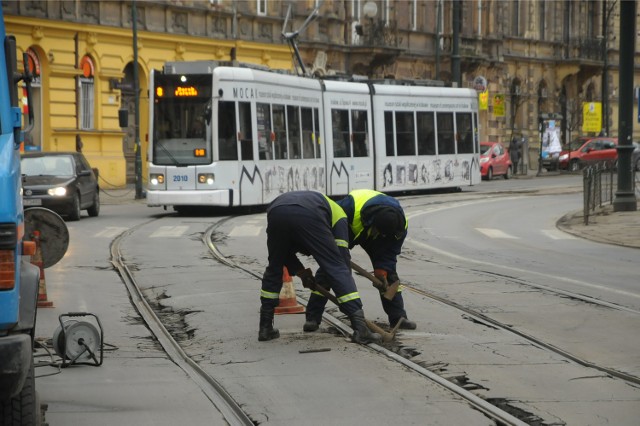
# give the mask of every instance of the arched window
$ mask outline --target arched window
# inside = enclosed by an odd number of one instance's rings
[[[78,78],[79,122],[78,124],[80,129],[85,130],[89,130],[94,128],[94,74],[95,70],[93,62],[90,56],[86,55],[81,60],[79,66],[82,71],[82,75]]]
[[[548,89],[547,84],[545,80],[541,80],[538,86],[537,94],[538,96],[538,114],[546,112],[552,112],[547,110]]]

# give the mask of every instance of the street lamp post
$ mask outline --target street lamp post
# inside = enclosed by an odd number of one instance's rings
[[[132,0],[132,18],[133,40],[133,54],[134,58],[133,67],[133,80],[135,101],[134,106],[134,112],[135,150],[135,199],[140,199],[144,198],[142,188],[142,174],[141,151],[139,131],[140,127],[139,100],[138,54],[137,31],[137,19],[136,0]]]
[[[609,120],[609,104],[608,81],[608,27],[609,19],[617,0],[614,0],[607,8],[607,0],[602,0],[602,49],[603,67],[601,87],[602,109],[602,117],[603,129],[608,137],[610,135]]]

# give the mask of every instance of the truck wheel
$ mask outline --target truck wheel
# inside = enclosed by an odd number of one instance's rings
[[[34,367],[32,358],[30,369],[26,379],[22,390],[17,396],[10,400],[0,402],[0,423],[4,425],[35,426],[39,426],[42,424],[41,419],[41,412],[36,394],[35,383]]]

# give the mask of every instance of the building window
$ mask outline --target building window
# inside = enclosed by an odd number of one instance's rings
[[[78,88],[79,120],[78,127],[83,130],[89,130],[94,129],[94,67],[92,59],[88,56],[84,56],[79,64],[82,71],[82,76],[78,78]]]
[[[409,5],[410,20],[411,30],[414,30],[413,31],[417,30],[417,0],[411,0],[411,1]]]
[[[263,15],[263,16],[267,14],[267,1],[269,0],[257,0],[257,14],[259,15]]]
[[[353,0],[351,1],[352,5],[352,10],[353,20],[354,22],[358,22],[360,21],[361,13],[361,4],[360,0]]]
[[[539,17],[540,15],[539,24],[539,37],[541,41],[545,41],[546,25],[546,3],[543,1],[539,3]]]
[[[512,35],[516,37],[520,36],[520,4],[519,0],[514,0],[512,3]]]
[[[388,26],[390,21],[390,0],[384,0],[383,5],[383,18],[386,26]]]

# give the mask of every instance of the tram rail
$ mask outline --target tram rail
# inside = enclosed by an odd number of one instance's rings
[[[167,330],[144,297],[134,277],[122,256],[120,248],[124,240],[131,235],[139,228],[159,219],[153,219],[132,228],[119,235],[113,242],[111,246],[111,262],[118,272],[129,293],[132,303],[171,360],[183,370],[200,388],[207,397],[220,412],[228,423],[233,426],[253,426],[254,423],[219,382],[209,375],[194,361],[189,357]]]
[[[170,358],[194,380],[217,408],[231,424],[254,424],[218,382],[204,371],[181,348],[164,326],[142,294],[120,251],[121,244],[139,228],[159,219],[157,218],[134,227],[118,236],[111,246],[112,263],[118,271],[130,294],[135,306]],[[419,288],[413,283],[403,283],[407,290],[451,307],[486,323],[518,336],[541,348],[550,351],[584,367],[592,368],[616,378],[635,384],[640,384],[640,377],[596,364],[576,356],[565,350],[521,331],[509,325],[493,319],[481,313],[446,298]],[[509,413],[476,395],[414,362],[400,354],[378,345],[370,344],[369,348],[402,365],[464,399],[472,406],[500,425],[522,425],[527,424]],[[233,218],[229,217],[219,219],[202,234],[202,241],[216,260],[230,268],[235,268],[257,279],[261,279],[261,274],[226,257],[215,244],[213,235],[217,229]],[[565,291],[555,291],[565,297],[570,297],[611,309],[619,309],[636,314],[640,312],[595,299],[584,300],[586,296]],[[495,276],[520,285],[536,285],[508,275],[484,271],[475,265],[467,267],[468,271]],[[330,323],[334,328],[345,335],[349,334],[352,330],[339,319],[325,313],[324,319]],[[306,305],[306,299],[297,297],[299,303]],[[546,287],[546,291],[554,291]],[[455,268],[465,268],[460,265]]]

